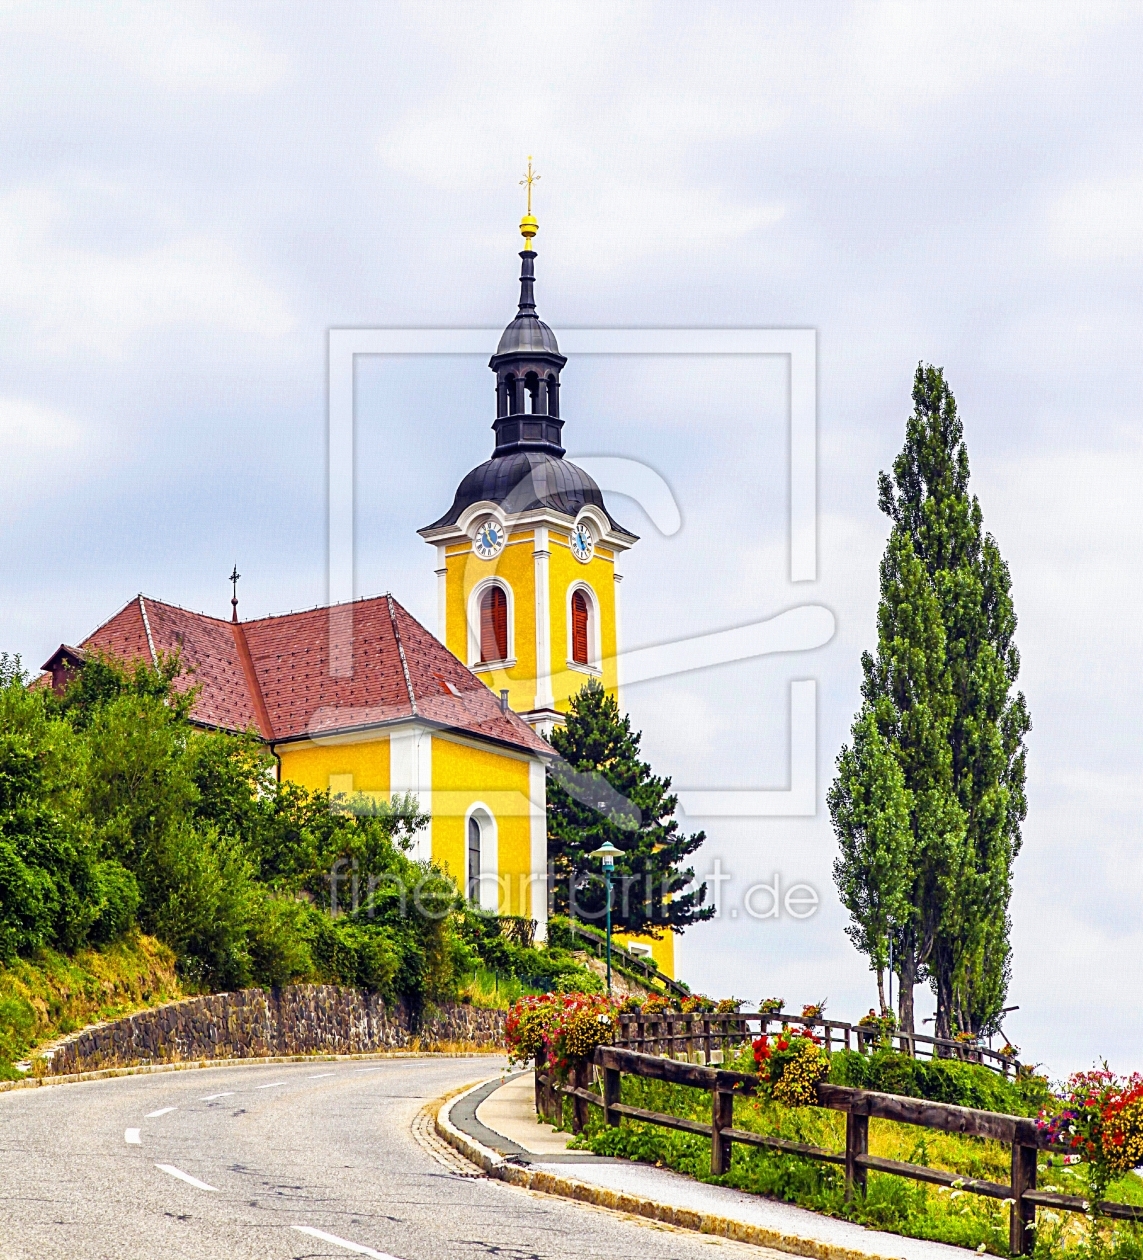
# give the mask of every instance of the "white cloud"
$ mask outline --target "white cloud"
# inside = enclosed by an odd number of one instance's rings
[[[1109,181],[1087,182],[1075,185],[1058,197],[1049,209],[1047,232],[1050,246],[1057,256],[1070,262],[1137,263],[1143,256],[1143,175],[1133,174]]]
[[[61,194],[49,189],[25,187],[0,196],[0,273],[5,277],[0,293],[0,314],[12,339],[57,353],[78,349],[110,356],[120,355],[133,339],[148,331],[200,328],[216,333],[228,331],[272,338],[285,334],[292,322],[286,300],[225,241],[188,233],[158,244],[141,244],[115,250],[86,242]]]
[[[258,95],[281,83],[290,62],[282,53],[271,50],[260,34],[203,4],[159,5],[127,0],[91,7],[29,0],[25,3],[7,3],[0,12],[0,23],[10,47],[17,41],[32,40],[54,48],[56,67],[65,62],[81,72],[98,76],[111,68],[131,76],[164,93],[211,95]]]

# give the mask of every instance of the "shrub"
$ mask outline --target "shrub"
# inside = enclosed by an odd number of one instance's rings
[[[595,994],[574,993],[557,995],[551,994],[520,999],[510,1009],[506,1024],[506,1037],[511,1061],[523,1063],[542,1055],[550,1068],[562,1077],[591,1058],[598,1046],[613,1043],[617,1029],[617,1005],[609,999]]]
[[[1090,1165],[1089,1183],[1092,1199],[1103,1199],[1109,1183],[1143,1163],[1143,1077],[1138,1072],[1126,1079],[1109,1072],[1105,1064],[1103,1069],[1072,1074],[1066,1085],[1063,1098],[1064,1108],[1055,1115],[1041,1114],[1038,1124],[1048,1135],[1053,1145],[1082,1156]]]
[[[768,1083],[773,1099],[788,1106],[808,1106],[817,1102],[816,1085],[829,1074],[830,1066],[828,1058],[814,1035],[808,1029],[797,1032],[786,1030],[779,1034],[761,1037],[753,1042],[754,1055],[761,1079]]]
[[[1015,1115],[1035,1115],[1048,1101],[1047,1082],[1041,1077],[1028,1076],[1013,1082],[980,1065],[940,1059],[926,1060],[915,1059],[889,1048],[882,1048],[867,1056],[853,1051],[835,1051],[830,1057],[830,1080],[837,1084]]]
[[[97,864],[94,869],[94,881],[99,894],[98,909],[88,934],[94,944],[107,944],[125,935],[134,924],[140,903],[140,892],[134,875],[119,863],[109,859]]]

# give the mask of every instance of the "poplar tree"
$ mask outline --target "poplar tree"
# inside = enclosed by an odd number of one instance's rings
[[[618,930],[655,937],[665,928],[679,930],[714,916],[715,907],[704,907],[706,884],[693,887],[694,870],[681,864],[706,840],[703,831],[685,836],[674,816],[679,802],[668,778],[657,776],[640,755],[641,734],[632,730],[630,719],[596,680],[591,680],[572,698],[564,724],[554,729],[550,740],[560,759],[548,771],[548,846],[552,908],[559,913],[601,924],[606,911],[605,887],[599,863],[589,855],[608,840],[623,852],[614,860],[612,922]]]
[[[909,813],[908,900],[888,929],[900,984],[900,1026],[913,1031],[913,985],[927,977],[937,997],[937,1035],[996,1028],[1010,977],[1009,915],[1013,862],[1019,851],[1026,808],[1024,738],[1031,724],[1023,694],[1014,690],[1019,671],[1010,575],[993,537],[984,532],[979,501],[969,494],[969,460],[955,401],[940,369],[919,365],[913,382],[914,411],[907,424],[905,445],[890,475],[879,476],[879,506],[894,522],[882,563],[877,653],[863,655],[863,704],[855,720],[853,749],[843,748],[829,802],[842,850],[837,878],[856,928],[871,916],[865,906],[887,902],[882,868],[874,863],[867,871],[845,859],[854,826],[842,804],[857,793],[870,800],[884,769],[858,735],[872,719],[901,771]],[[868,884],[857,898],[852,885]]]

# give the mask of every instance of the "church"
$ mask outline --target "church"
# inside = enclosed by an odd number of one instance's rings
[[[43,683],[61,690],[89,653],[100,652],[130,663],[178,653],[185,670],[177,686],[199,688],[191,719],[205,728],[253,732],[273,753],[281,780],[336,794],[413,795],[430,820],[414,856],[435,861],[450,873],[469,898],[490,912],[532,918],[543,940],[547,915],[546,768],[554,753],[544,737],[562,720],[571,698],[591,678],[618,695],[620,562],[638,538],[613,518],[595,481],[565,457],[560,376],[566,364],[552,330],[536,315],[534,238],[538,229],[530,209],[523,219],[519,306],[488,363],[495,377],[494,447],[490,458],[463,477],[447,512],[417,532],[434,550],[438,611],[435,637],[389,593],[334,607],[240,621],[235,596],[231,620],[191,612],[140,594],[75,647],[62,644],[44,665]],[[662,971],[673,976],[673,939],[647,942]],[[334,667],[334,626],[350,641],[336,645],[353,669]]]

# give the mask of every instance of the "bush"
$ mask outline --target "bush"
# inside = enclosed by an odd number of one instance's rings
[[[891,1049],[881,1049],[868,1056],[852,1051],[835,1051],[830,1058],[830,1082],[837,1084],[1015,1115],[1027,1116],[1036,1115],[1049,1097],[1046,1081],[1037,1076],[1010,1081],[984,1066],[952,1060],[918,1060]]]
[[[141,900],[138,885],[134,875],[115,860],[105,860],[94,867],[94,880],[99,899],[97,912],[88,935],[93,944],[107,944],[125,935],[134,924]]]

